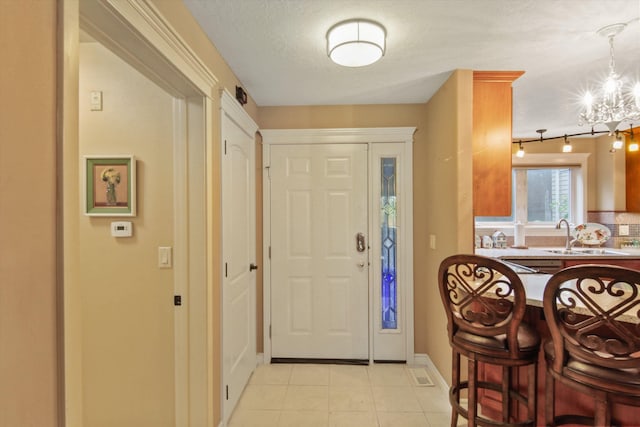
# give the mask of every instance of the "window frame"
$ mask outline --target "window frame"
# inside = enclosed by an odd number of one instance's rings
[[[573,168],[571,175],[571,192],[576,195],[571,200],[571,210],[574,216],[570,220],[574,225],[586,222],[588,183],[588,159],[591,153],[530,153],[521,158],[514,155],[512,159],[512,171],[540,168],[564,168],[569,167]],[[519,221],[526,226],[527,235],[535,235],[546,236],[559,234],[555,227],[555,223],[547,222],[542,223],[538,222],[528,223],[526,206],[526,202],[524,208],[516,206],[516,210],[513,222],[509,221],[475,222],[476,234],[491,234],[495,231],[501,231],[508,235],[513,235],[514,224]]]

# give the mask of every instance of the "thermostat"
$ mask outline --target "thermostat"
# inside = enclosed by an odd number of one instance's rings
[[[114,237],[132,237],[132,223],[129,221],[120,221],[118,222],[111,222],[111,235]]]

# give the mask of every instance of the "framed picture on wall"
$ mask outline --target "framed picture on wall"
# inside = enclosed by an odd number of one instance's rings
[[[136,165],[134,155],[122,155],[114,156],[102,155],[100,156],[84,156],[84,184],[85,188],[84,213],[89,216],[136,216]]]

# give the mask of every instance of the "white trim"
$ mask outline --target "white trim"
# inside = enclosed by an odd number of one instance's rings
[[[413,274],[413,188],[412,155],[413,137],[416,127],[390,127],[388,128],[342,128],[320,129],[260,129],[263,142],[263,283],[263,319],[264,363],[268,364],[271,360],[271,340],[270,336],[271,302],[271,292],[269,248],[271,243],[270,224],[271,220],[269,207],[271,198],[269,179],[270,155],[270,145],[290,144],[355,143],[404,143],[405,149],[404,174],[403,178],[406,191],[408,195],[405,208],[407,216],[405,220],[405,236],[406,246],[403,251],[407,254],[405,268],[405,280],[412,285],[407,287],[405,294],[407,299],[405,302],[406,354],[407,363],[414,363],[414,329],[413,296],[414,291]],[[369,358],[371,363],[373,357],[371,332],[373,328],[370,322],[369,334],[370,340]],[[369,319],[373,319],[372,306],[370,302]],[[370,294],[372,285],[370,280]]]
[[[213,180],[212,161],[213,136],[212,105],[211,97],[215,92],[218,81],[206,65],[185,42],[149,0],[82,0],[80,4],[80,27],[91,32],[94,37],[173,96],[193,103],[194,108],[187,108],[181,99],[173,108],[178,122],[173,144],[186,146],[174,148],[176,173],[184,176],[174,176],[174,187],[188,190],[176,192],[176,198],[174,210],[176,224],[181,225],[175,229],[174,274],[176,291],[180,291],[186,303],[175,311],[175,395],[176,427],[186,427],[197,420],[206,425],[213,425],[214,406],[222,403],[212,401],[214,376],[213,356],[215,351],[219,351],[219,343],[213,343],[212,336],[213,316],[212,297],[214,280],[208,255],[212,252],[214,235],[210,232],[212,223],[213,191],[208,184]]]
[[[413,142],[413,135],[416,129],[415,127],[394,127],[384,128],[338,128],[316,129],[260,129],[263,139],[263,144],[267,145],[272,144],[306,144],[329,143],[361,143],[384,142],[388,143],[393,142]]]
[[[535,166],[544,165],[548,166],[561,165],[575,165],[586,166],[590,153],[530,153],[521,158],[514,155],[512,157],[512,165],[520,167],[523,166]]]
[[[146,49],[132,48],[127,44],[141,42],[147,45],[152,46],[156,53],[160,54],[164,60],[180,71],[185,79],[202,93],[211,96],[211,89],[217,85],[218,81],[216,77],[161,14],[150,0],[103,0],[98,6],[111,11],[114,17],[122,24],[135,30],[143,36],[143,40],[138,41],[131,39],[122,42],[118,45],[139,58]],[[93,0],[88,2],[84,0],[87,5],[81,5],[81,12],[84,8],[93,7],[97,2]],[[115,21],[112,25],[116,25]]]
[[[370,199],[369,206],[370,265],[373,266],[370,270],[370,314],[372,321],[370,331],[370,350],[371,360],[406,360],[409,364],[413,363],[414,339],[413,280],[413,205],[412,174],[412,142],[408,141],[403,144],[391,143],[374,143],[370,145],[369,184]],[[396,182],[398,201],[397,235],[398,243],[397,276],[398,290],[398,328],[393,330],[381,330],[379,326],[381,322],[380,309],[380,296],[379,285],[381,278],[380,270],[381,266],[380,259],[381,243],[372,239],[379,236],[380,210],[379,202],[380,186],[380,159],[385,157],[396,157],[398,176]],[[398,334],[404,335],[403,354],[398,353]]]
[[[263,158],[262,178],[263,188],[263,201],[262,205],[263,223],[263,258],[262,262],[263,266],[262,272],[263,276],[263,358],[265,364],[271,364],[271,283],[270,279],[271,275],[270,249],[271,241],[271,227],[270,202],[271,198],[269,169],[270,167],[270,149],[269,145],[264,143],[264,136],[260,130],[263,138],[262,154]]]
[[[414,354],[414,364],[420,366],[426,366],[431,374],[436,378],[432,378],[437,385],[443,389],[448,390],[449,388],[449,384],[444,378],[438,370],[435,365],[427,354]]]
[[[252,138],[255,138],[255,134],[258,130],[258,126],[248,114],[232,96],[227,89],[220,90],[221,102],[221,108],[226,116],[235,122],[241,130],[243,130],[246,134]]]
[[[174,99],[174,123],[173,150],[174,160],[173,164],[174,222],[174,230],[179,230],[182,224],[186,224],[188,216],[187,207],[187,196],[188,186],[186,178],[187,162],[186,143],[185,138],[187,126],[187,110],[185,100]],[[181,295],[184,299],[188,298],[188,290],[185,285],[188,281],[188,270],[185,258],[188,246],[188,237],[186,233],[175,232],[174,239],[173,257],[174,267],[174,291],[176,295]],[[175,363],[175,372],[176,426],[188,426],[189,420],[188,408],[189,392],[188,363]],[[189,346],[188,335],[180,332],[189,328],[187,312],[182,310],[174,310],[174,353],[176,362],[188,360],[188,350]]]

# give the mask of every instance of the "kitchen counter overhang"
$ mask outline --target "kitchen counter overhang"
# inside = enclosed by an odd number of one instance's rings
[[[562,248],[551,248],[535,247],[537,248],[521,249],[510,248],[504,249],[475,249],[476,254],[511,262],[524,266],[542,273],[552,274],[568,266],[582,264],[611,264],[640,270],[640,251],[636,249],[590,248],[582,247],[574,248],[568,253]]]

